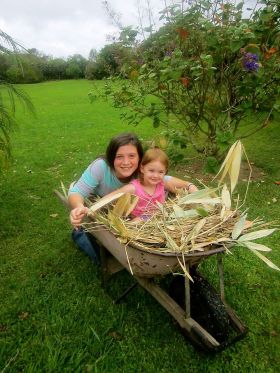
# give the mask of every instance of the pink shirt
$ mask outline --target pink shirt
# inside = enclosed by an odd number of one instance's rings
[[[164,183],[162,182],[156,185],[156,187],[155,191],[153,195],[148,194],[143,188],[139,180],[136,179],[131,181],[131,183],[135,188],[135,195],[139,197],[138,203],[137,204],[131,214],[132,216],[137,217],[143,217],[141,218],[149,217],[156,209],[156,202],[164,203],[165,201],[165,196]]]

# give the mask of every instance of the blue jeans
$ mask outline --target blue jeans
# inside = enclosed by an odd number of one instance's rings
[[[100,265],[100,248],[97,242],[94,237],[90,234],[81,229],[75,230],[75,228],[72,232],[72,238],[73,240],[80,249],[82,251],[87,255],[93,260],[95,264]]]

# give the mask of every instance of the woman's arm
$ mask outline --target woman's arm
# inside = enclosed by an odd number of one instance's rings
[[[68,195],[68,201],[71,208],[70,217],[70,221],[75,229],[79,227],[83,219],[88,213],[88,208],[84,204],[84,198],[90,195],[95,189],[99,184],[101,179],[104,178],[104,160],[98,159],[92,162],[84,172],[80,178],[75,184],[70,187]]]
[[[84,200],[83,196],[77,193],[73,193],[68,196],[68,201],[72,209],[71,208],[70,215],[70,221],[73,226],[75,229],[79,227],[80,226],[83,219],[87,214],[88,213],[88,209],[84,204]]]
[[[198,189],[193,183],[174,177],[170,177],[169,179],[165,180],[164,179],[164,183],[165,189],[173,193],[175,193],[179,190],[177,189],[185,189],[190,193],[192,193],[198,190]]]

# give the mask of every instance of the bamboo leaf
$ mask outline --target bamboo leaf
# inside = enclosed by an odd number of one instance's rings
[[[193,283],[194,281],[191,276],[187,270],[185,265],[178,259],[180,258],[177,258],[178,262],[181,267],[183,271],[185,276],[187,276]]]
[[[226,209],[230,209],[231,207],[231,197],[228,189],[226,184],[224,184],[222,191],[221,197],[222,201],[226,208]]]
[[[250,249],[253,249],[259,251],[270,252],[271,250],[271,249],[264,245],[258,243],[247,241],[245,241],[241,244],[244,245]]]
[[[241,242],[254,240],[260,238],[265,237],[273,233],[276,229],[264,229],[257,231],[248,233],[241,236],[237,241],[237,242]]]
[[[236,224],[234,226],[231,236],[234,240],[238,238],[241,234],[245,226],[246,222],[247,214],[244,215],[243,214]]]
[[[95,203],[89,208],[90,212],[94,212],[107,205],[108,204],[121,197],[124,193],[120,192],[110,196],[109,195],[101,198],[98,202]]]
[[[197,223],[189,234],[187,238],[186,242],[191,241],[192,243],[193,246],[196,237],[201,230],[205,224],[206,222],[206,218],[203,218]]]
[[[139,198],[138,196],[134,195],[131,194],[130,197],[130,205],[128,205],[126,210],[125,214],[126,218],[134,209],[138,202]]]
[[[279,268],[267,258],[256,250],[250,248],[250,250],[262,260],[270,267],[276,270],[280,271],[280,268]]]
[[[219,204],[221,203],[221,199],[219,197],[215,198],[206,198],[194,199],[187,201],[181,204],[191,204],[195,203],[200,204],[207,204],[212,205]]]
[[[231,147],[228,152],[226,157],[221,166],[220,169],[214,179],[223,171],[221,178],[220,176],[219,184],[220,184],[226,175],[231,165],[232,161],[232,155],[237,143],[236,141]]]
[[[235,187],[237,184],[240,171],[241,162],[242,152],[242,145],[240,141],[238,141],[232,154],[232,159],[231,164],[229,170],[229,174],[231,185],[231,193],[233,193],[233,191],[235,188]]]
[[[225,217],[226,208],[225,205],[223,205],[220,213],[220,217],[221,221],[223,221]]]
[[[201,207],[197,207],[196,210],[199,216],[200,215],[202,217],[207,217],[209,214],[207,210],[205,208]]]
[[[193,201],[194,199],[198,199],[208,197],[214,194],[215,192],[218,188],[213,189],[209,188],[204,188],[206,189],[201,189],[193,193],[188,194],[178,199],[178,204],[182,204],[186,203],[186,201]],[[191,203],[193,202],[189,202]]]
[[[190,218],[198,216],[198,214],[196,210],[192,209],[188,210],[184,210],[180,207],[179,206],[174,204],[172,207],[174,212],[175,213],[170,214],[170,217],[173,218]]]
[[[131,238],[131,235],[129,231],[126,227],[123,222],[120,218],[109,211],[108,215],[108,219],[110,223],[110,225],[116,232],[118,234],[122,237],[127,238]]]
[[[167,242],[167,246],[173,250],[175,253],[176,251],[179,252],[180,250],[180,249],[178,245],[176,243],[166,231],[160,227],[159,227],[162,232],[163,233],[165,237]]]
[[[132,196],[128,193],[124,193],[117,201],[113,209],[112,210],[113,214],[119,216],[124,216],[127,209],[130,204],[130,196]]]

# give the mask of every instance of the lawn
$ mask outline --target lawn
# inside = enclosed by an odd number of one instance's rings
[[[36,118],[19,107],[17,113],[20,128],[13,133],[14,161],[10,168],[0,180],[1,309],[0,328],[0,368],[6,372],[191,372],[278,372],[280,359],[279,326],[279,272],[272,270],[250,252],[240,248],[233,249],[233,255],[225,256],[225,287],[227,300],[249,329],[248,335],[240,342],[215,355],[208,355],[197,351],[179,332],[171,317],[148,293],[138,287],[117,306],[112,300],[130,284],[132,279],[128,273],[120,273],[111,279],[107,292],[102,288],[100,271],[74,245],[70,236],[71,229],[66,210],[53,194],[53,189],[59,188],[61,180],[67,186],[80,175],[93,158],[103,153],[110,138],[117,133],[125,131],[135,131],[142,139],[149,140],[159,134],[151,126],[129,127],[119,119],[119,112],[103,102],[89,103],[87,93],[93,88],[89,81],[63,81],[24,86],[36,109]],[[252,182],[246,203],[251,218],[261,217],[266,221],[278,220],[280,213],[280,187],[273,182],[280,180],[279,161],[279,121],[275,120],[263,131],[244,142],[249,158],[263,175]],[[277,231],[273,236],[259,241],[274,249],[267,256],[280,267],[280,235]],[[215,263],[211,260],[205,263],[203,270],[215,281]],[[244,195],[245,184],[241,182],[239,192]]]

